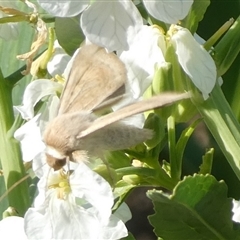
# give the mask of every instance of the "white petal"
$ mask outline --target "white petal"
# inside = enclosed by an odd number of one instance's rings
[[[53,76],[57,75],[55,74],[62,75],[64,71],[64,70],[66,67],[71,58],[60,46],[59,47],[55,47],[54,53],[52,59],[48,62],[47,67],[49,73]]]
[[[26,87],[23,98],[23,106],[14,106],[14,108],[20,112],[22,116],[22,118],[27,120],[33,118],[34,114],[34,107],[38,101],[44,97],[55,93],[62,90],[62,85],[58,83],[49,80],[43,79],[39,79],[32,82]]]
[[[49,13],[54,16],[63,17],[70,17],[75,16],[82,12],[88,5],[90,1],[91,0],[81,1],[76,1],[72,0],[68,1],[56,0],[57,1],[49,0],[50,1],[42,0],[38,0],[39,5]]]
[[[25,219],[25,228],[28,238],[39,239],[97,239],[101,231],[101,227],[100,223],[96,217],[92,213],[87,210],[76,205],[70,195],[68,200],[64,200],[58,199],[53,193],[46,201],[44,205],[40,208],[31,208],[26,212]]]
[[[166,23],[176,23],[179,21],[177,20],[182,20],[188,13],[190,9],[193,2],[193,0],[176,0],[172,1],[160,0],[143,0],[145,7],[150,14],[155,18]]]
[[[40,109],[42,113],[37,115],[15,131],[14,136],[18,141],[20,141],[23,158],[24,161],[29,161],[33,160],[33,170],[37,172],[34,173],[38,176],[41,175],[42,170],[40,168],[46,163],[45,158],[42,158],[42,153],[45,149],[45,145],[42,140],[42,135],[46,125],[52,119],[56,116],[57,108],[59,104],[59,98],[56,96],[52,96],[43,107],[44,108]]]
[[[84,11],[81,17],[81,26],[83,31],[86,36],[91,42],[104,47],[108,49],[110,52],[116,50],[127,50],[133,38],[139,30],[143,23],[142,18],[140,14],[134,4],[130,0],[124,1],[117,0],[113,1],[95,1],[88,9]]]
[[[50,219],[49,214],[44,212],[44,209],[41,210],[43,211],[38,211],[37,209],[33,208],[29,208],[26,213],[24,217],[24,226],[26,234],[29,240],[30,239],[52,239],[52,228]]]
[[[176,33],[172,37],[172,42],[175,48],[177,56],[178,56],[178,60],[183,69],[188,75],[191,79],[196,87],[202,92],[204,99],[207,99],[209,94],[212,90],[216,82],[217,74],[216,67],[214,62],[212,58],[206,50],[198,43],[187,29],[175,26]]]
[[[8,240],[18,239],[19,240],[27,240],[27,237],[24,231],[24,219],[20,217],[14,216],[10,216],[12,217],[7,217],[0,221],[0,233],[1,239]]]
[[[196,33],[193,34],[195,35],[193,35],[195,39],[199,44],[203,45],[206,41],[205,39],[204,39]]]
[[[79,166],[75,169],[74,173],[70,177],[70,183],[72,187],[72,191],[75,196],[83,199],[90,203],[92,206],[98,210],[102,218],[109,218],[111,212],[111,208],[113,204],[113,196],[111,188],[108,182],[99,175],[86,166],[84,163],[79,163]]]
[[[39,111],[40,113],[41,111],[41,116],[39,125],[41,130],[42,135],[44,131],[46,126],[49,122],[51,120],[57,116],[58,108],[60,101],[59,97],[55,95],[49,97],[48,101],[44,102],[45,103]]]
[[[71,70],[74,60],[78,53],[80,49],[79,47],[74,53],[73,55],[68,62],[68,63],[65,68],[64,71],[63,76],[66,78],[64,79],[68,79],[69,73],[70,75]]]
[[[38,153],[34,158],[32,164],[32,169],[37,177],[40,179],[40,178],[45,175],[44,174],[45,172],[49,172],[49,167],[46,163],[46,159],[45,150],[42,150],[44,151]]]
[[[47,197],[46,196],[50,195],[55,190],[53,189],[48,189],[48,181],[51,174],[52,169],[46,164],[45,163],[46,167],[47,168],[43,169],[43,174],[40,178],[40,179],[37,184],[38,190],[38,194],[34,200],[34,207],[37,209],[41,209],[43,207],[44,209],[44,202],[45,202]]]
[[[76,205],[71,204],[71,202],[57,200],[59,201],[54,201],[51,210],[54,223],[57,232],[53,232],[56,239],[98,239],[99,233],[101,231],[101,227],[100,223],[96,217],[90,212]]]
[[[147,88],[151,82],[154,74],[156,64],[160,64],[161,62],[165,62],[164,58],[164,54],[166,49],[164,37],[162,33],[156,28],[147,26],[143,26],[141,30],[136,36],[133,43],[128,51],[123,51],[120,56],[120,59],[125,63],[127,70],[128,80],[127,87],[127,91],[130,91],[135,99],[140,97]]]
[[[38,184],[39,194],[35,201],[35,208],[30,208],[25,215],[25,230],[28,238],[41,239],[118,239],[127,236],[127,230],[124,224],[118,217],[111,215],[112,197],[111,190],[108,184],[104,187],[102,186],[107,182],[95,173],[94,174],[83,164],[79,164],[81,171],[77,168],[75,169],[74,176],[70,175],[69,181],[72,191],[67,195],[66,199],[61,199],[57,198],[58,189],[46,187],[49,175],[45,171],[45,176],[41,178]],[[55,172],[51,171],[51,183],[57,185],[61,177],[58,171]],[[76,193],[85,200],[85,205],[77,205],[75,201],[75,195]],[[96,204],[95,205],[92,199],[95,195],[95,201],[100,203]],[[111,201],[107,200],[109,194]],[[103,206],[108,203],[108,207]],[[103,209],[99,210],[100,205]]]
[[[128,235],[128,231],[126,227],[123,222],[119,220],[120,219],[113,215],[112,215],[109,220],[109,221],[108,225],[104,226],[102,226],[102,233],[99,239],[106,239],[111,240],[120,239],[127,236]]]
[[[232,200],[233,204],[233,210],[232,208],[233,215],[232,220],[236,222],[239,222],[240,224],[240,201],[238,201],[234,199]]]
[[[30,161],[41,152],[45,149],[45,144],[42,142],[41,137],[41,133],[39,125],[39,120],[40,114],[38,114],[32,119],[26,123],[21,127],[15,131],[14,136],[18,141],[20,141],[23,158],[24,161]]]
[[[130,210],[127,204],[123,202],[120,206],[116,211],[114,214],[114,216],[115,216],[122,220],[124,223],[128,221],[132,218],[132,215]]]

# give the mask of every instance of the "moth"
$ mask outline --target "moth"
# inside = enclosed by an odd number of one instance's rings
[[[174,93],[165,93],[140,102],[136,102],[114,112],[109,113],[99,117],[94,113],[99,109],[111,105],[123,96],[125,84],[127,77],[125,66],[114,53],[107,53],[104,48],[94,45],[84,45],[79,51],[74,59],[73,64],[61,96],[57,117],[48,124],[45,130],[43,139],[46,145],[46,155],[47,163],[55,170],[62,168],[66,163],[66,159],[73,160],[75,152],[84,152],[91,156],[101,157],[104,151],[109,151],[125,149],[151,138],[154,133],[149,129],[141,129],[132,125],[128,125],[121,120],[144,111],[165,106],[185,98],[189,98],[189,93],[184,93],[180,94]]]

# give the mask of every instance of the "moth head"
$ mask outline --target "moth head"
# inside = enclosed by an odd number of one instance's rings
[[[45,153],[46,155],[46,159],[47,163],[50,167],[54,169],[54,171],[60,170],[66,163],[66,157],[61,159],[59,159],[47,153]]]
[[[48,165],[56,171],[57,170],[61,169],[66,163],[67,155],[58,150],[53,147],[49,146],[47,146],[45,153],[46,157],[46,161]]]

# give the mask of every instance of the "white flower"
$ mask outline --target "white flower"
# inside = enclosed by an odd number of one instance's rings
[[[42,135],[48,122],[55,117],[58,104],[59,104],[59,98],[56,96],[51,96],[48,101],[41,113],[37,115],[15,131],[14,136],[18,141],[20,141],[23,160],[27,162],[33,160],[32,165],[33,171],[35,172],[36,176],[40,177],[43,175],[43,171],[42,167],[45,166],[46,168],[46,161],[44,152],[46,147],[42,139]]]
[[[36,175],[40,178],[43,174],[42,166],[47,164],[46,163],[44,156],[45,145],[42,140],[42,135],[46,126],[49,121],[55,117],[57,112],[57,108],[59,104],[59,99],[56,95],[56,91],[61,91],[62,85],[53,82],[49,80],[36,80],[28,85],[25,91],[23,99],[23,106],[19,106],[15,107],[22,114],[23,118],[31,119],[28,121],[18,129],[14,132],[14,137],[20,142],[23,160],[27,162],[33,160],[32,167]],[[45,97],[50,95],[47,100],[43,104],[39,111],[40,113],[33,117],[34,112],[33,107],[40,99]]]
[[[39,189],[39,194],[36,199],[34,208],[30,208],[25,215],[25,228],[28,238],[41,239],[119,239],[127,235],[127,230],[123,222],[118,218],[111,214],[111,208],[113,204],[113,197],[110,185],[101,177],[87,167],[84,163],[80,163],[70,176],[59,171],[52,173],[49,177],[45,176],[41,178],[38,185]]]
[[[207,99],[210,93],[215,85],[217,77],[217,72],[215,64],[212,58],[209,54],[194,38],[188,29],[183,28],[179,26],[175,26],[169,31],[172,31],[171,41],[175,49],[180,65],[190,78],[194,84],[202,93],[204,99]]]
[[[39,79],[32,82],[26,87],[23,98],[23,105],[21,106],[14,106],[15,109],[21,113],[23,119],[24,119],[28,120],[33,118],[34,116],[34,107],[43,97],[51,95],[56,94],[56,92],[61,92],[62,88],[62,85],[58,83],[45,79]]]
[[[120,0],[98,1],[94,1],[90,6],[90,1],[52,1],[38,0],[39,4],[47,11],[51,14],[55,16],[64,17],[69,17],[77,15],[82,12],[81,17],[81,27],[85,35],[89,41],[98,45],[106,48],[110,51],[119,50],[127,50],[134,36],[139,30],[143,24],[143,21],[141,16],[137,9],[131,0],[122,1]]]
[[[155,71],[155,67],[159,65],[163,62],[165,62],[164,56],[166,49],[165,40],[163,35],[158,28],[149,26],[143,26],[141,30],[135,37],[128,51],[124,51],[120,54],[120,58],[125,64],[127,70],[128,80],[126,88],[131,94],[135,99],[139,98],[144,92],[150,84],[152,80]]]
[[[192,5],[193,1],[194,0],[176,0],[172,1],[160,0],[143,0],[144,5],[147,11],[155,18],[166,23],[173,23],[173,24],[178,22],[178,20],[182,20],[185,16],[186,17]]]
[[[132,40],[137,33],[140,29],[143,24],[141,16],[134,4],[129,0],[125,1],[117,0],[112,1],[108,1],[104,2],[98,1],[94,2],[89,8],[84,11],[81,18],[81,26],[83,31],[86,36],[91,42],[107,48],[110,52],[116,50],[127,50]]]
[[[24,231],[24,219],[20,217],[14,216],[10,216],[12,217],[7,217],[0,221],[0,233],[1,239],[8,240],[18,239],[19,240],[27,240],[27,237]]]
[[[70,1],[62,1],[60,0],[54,1],[38,0],[38,4],[39,3],[41,7],[54,16],[61,17],[71,17],[75,16],[79,14],[89,5],[91,1],[90,0],[78,1],[68,0]]]
[[[39,120],[40,114],[39,114],[15,131],[14,135],[15,139],[16,139],[20,142],[21,146],[23,160],[27,162],[32,160],[41,152],[45,149],[45,146],[41,139],[41,131],[39,125]]]

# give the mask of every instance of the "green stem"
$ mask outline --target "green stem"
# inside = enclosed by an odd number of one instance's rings
[[[178,161],[178,158],[176,154],[176,144],[175,127],[175,122],[173,117],[171,116],[170,116],[167,121],[168,129],[168,140],[169,152],[171,175],[172,179],[177,180],[177,181],[180,180],[181,172],[180,165]]]
[[[219,112],[221,115],[221,116],[227,125],[232,134],[240,147],[240,127],[239,123],[236,118],[236,117],[233,113],[233,112],[222,91],[218,84],[216,85],[211,94],[213,100],[215,105],[219,111]]]
[[[0,157],[2,166],[4,174],[4,179],[7,191],[13,185],[19,181],[26,175],[25,172],[21,156],[21,151],[18,142],[14,139],[12,134],[10,130],[14,121],[14,117],[12,105],[12,100],[11,95],[12,93],[12,89],[10,85],[3,77],[0,70],[0,148],[1,146]],[[24,181],[11,191],[8,194],[8,201],[10,206],[15,208],[22,217],[30,204],[29,199],[28,185],[26,181]]]
[[[240,85],[240,68],[236,74],[236,84],[233,91],[232,96],[231,106],[234,113],[237,119],[240,120],[240,103],[239,105],[240,99],[239,93]]]
[[[208,51],[212,49],[211,48],[222,36],[228,29],[232,24],[233,24],[234,20],[232,17],[231,19],[223,24],[209,39],[203,44],[204,48]]]
[[[239,159],[240,153],[240,143],[239,138],[240,128],[239,124],[236,120],[229,106],[227,101],[222,93],[220,88],[217,85],[212,92],[211,96],[206,101],[200,102],[194,102],[198,110],[203,117],[205,122],[215,139],[230,165],[237,176],[240,180],[240,163]]]
[[[15,16],[11,16],[0,18],[0,24],[4,24],[8,23],[17,22],[27,21],[29,20],[29,16],[27,15],[17,15]]]
[[[51,58],[53,54],[54,48],[54,39],[55,41],[54,37],[55,33],[54,35],[54,29],[51,27],[49,27],[48,31],[49,35],[49,39],[48,48],[46,51],[46,54],[40,64],[40,68],[43,69],[47,69],[47,65]]]
[[[188,141],[194,131],[196,127],[202,119],[200,118],[195,121],[187,128],[186,129],[182,131],[181,135],[176,145],[176,151],[178,167],[178,174],[177,176],[179,180],[181,178],[182,170],[182,166],[184,151],[186,147]]]

